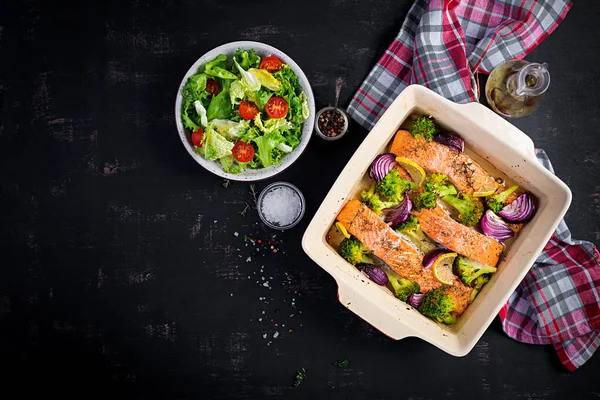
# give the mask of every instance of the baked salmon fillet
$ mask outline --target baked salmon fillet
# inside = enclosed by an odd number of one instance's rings
[[[458,253],[488,266],[495,267],[504,248],[502,244],[494,239],[478,232],[455,221],[439,205],[433,209],[423,209],[419,211],[413,211],[419,221],[422,231],[437,242]]]
[[[357,200],[350,200],[342,209],[337,218],[347,231],[354,236],[401,277],[418,283],[423,293],[442,285],[433,276],[431,269],[424,269],[422,265],[423,255],[417,251],[364,204]]]
[[[428,173],[441,173],[447,175],[450,180],[457,188],[461,192],[471,194],[475,192],[487,190],[495,188],[497,185],[494,178],[487,173],[481,166],[467,155],[449,147],[436,142],[429,142],[422,138],[415,138],[407,131],[403,130],[399,130],[396,135],[390,148],[390,152],[398,156],[409,159],[417,163]]]

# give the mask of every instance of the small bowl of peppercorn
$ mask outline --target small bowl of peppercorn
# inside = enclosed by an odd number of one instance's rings
[[[329,141],[333,141],[341,138],[348,131],[350,119],[347,113],[342,108],[330,107],[323,108],[317,112],[316,116],[315,131],[320,138]]]

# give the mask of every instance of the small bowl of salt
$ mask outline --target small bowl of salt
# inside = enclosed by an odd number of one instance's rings
[[[287,182],[276,182],[267,186],[260,194],[258,198],[257,205],[258,212],[261,219],[268,227],[278,230],[284,230],[292,228],[299,223],[303,216],[305,211],[305,198],[297,187]]]

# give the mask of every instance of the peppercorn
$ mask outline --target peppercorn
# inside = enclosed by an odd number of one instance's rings
[[[324,135],[330,137],[334,137],[339,135],[344,132],[345,124],[345,118],[339,111],[335,110],[327,110],[321,113],[317,122],[320,130]]]

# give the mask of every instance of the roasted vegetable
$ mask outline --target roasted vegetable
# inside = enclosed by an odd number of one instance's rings
[[[498,214],[503,207],[505,206],[504,202],[514,191],[518,189],[518,186],[514,185],[500,193],[490,196],[486,199],[486,203],[489,209],[493,211],[494,213]]]
[[[458,255],[454,262],[453,271],[462,281],[466,286],[475,287],[479,283],[478,279],[483,275],[496,273],[497,269],[494,267],[487,266],[478,262],[461,255]]]
[[[421,228],[418,220],[415,215],[411,214],[405,222],[401,224],[396,227],[396,231],[402,235],[406,238],[418,249],[423,253],[426,254],[438,246],[423,232]]]
[[[437,142],[445,145],[451,148],[453,148],[460,152],[464,152],[464,141],[461,136],[453,132],[444,131],[434,135],[433,140]]]
[[[437,129],[435,125],[434,120],[425,116],[420,116],[412,123],[409,130],[413,137],[418,138],[423,138],[429,141],[433,141],[433,136],[437,133]]]
[[[413,204],[416,210],[426,209],[430,209],[435,208],[437,204],[436,199],[436,194],[429,192],[422,192],[417,195],[414,199]]]
[[[372,163],[369,170],[369,174],[371,178],[377,181],[383,180],[386,175],[392,170],[397,163],[395,160],[396,157],[395,154],[389,153],[378,155]]]
[[[366,263],[373,264],[373,260],[369,256],[370,252],[359,240],[354,237],[346,238],[342,241],[338,247],[338,253],[345,259],[352,264],[355,265],[359,263]]]
[[[398,205],[398,202],[392,201],[382,201],[378,193],[375,192],[375,183],[372,183],[368,191],[362,191],[360,197],[361,201],[365,204],[378,215],[380,215],[384,209],[388,209]]]
[[[457,191],[455,187],[450,183],[448,178],[446,175],[439,173],[433,173],[428,175],[425,181],[424,186],[425,191],[433,193],[438,197],[442,197],[450,195],[456,195]]]
[[[419,293],[420,287],[418,283],[405,279],[394,273],[384,270],[387,275],[390,284],[395,296],[399,299],[406,302],[410,296],[414,294]]]
[[[452,311],[456,308],[456,303],[454,297],[449,292],[447,287],[444,287],[432,290],[425,294],[418,309],[422,314],[442,323],[450,325],[456,322],[456,318]]]
[[[384,209],[383,212],[385,215],[385,220],[389,226],[394,227],[407,220],[413,207],[412,202],[407,195],[401,203],[390,208]]]
[[[477,223],[482,217],[484,209],[482,201],[479,199],[467,194],[462,194],[460,198],[452,195],[443,197],[442,199],[459,212],[458,221],[464,225],[471,227]]]
[[[481,220],[481,229],[484,234],[497,240],[497,241],[501,242],[514,236],[514,232],[510,229],[509,225],[505,222],[497,215],[491,210],[487,210]]]
[[[372,281],[381,286],[387,285],[388,281],[388,277],[385,271],[381,268],[372,264],[364,263],[359,263],[355,265],[359,270],[366,274]]]
[[[413,187],[412,183],[402,178],[400,174],[397,169],[392,169],[381,181],[376,184],[376,191],[390,201],[398,203],[402,201],[404,197],[404,193],[409,190]]]
[[[507,206],[502,209],[499,213],[500,216],[505,219],[512,222],[521,222],[525,221],[529,219],[533,216],[535,209],[535,205],[531,196],[527,193],[524,193],[515,200]]]

